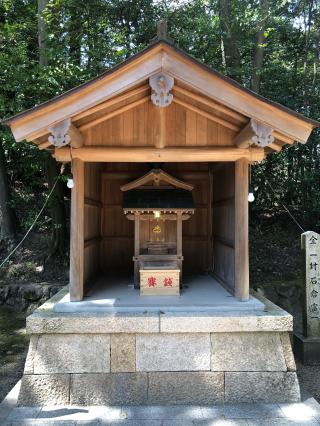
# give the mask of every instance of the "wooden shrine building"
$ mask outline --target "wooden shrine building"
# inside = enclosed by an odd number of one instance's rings
[[[56,380],[56,374],[76,374],[68,389],[75,403],[92,403],[89,394],[77,398],[77,392],[89,389],[94,396],[99,381],[92,379],[92,374],[102,375],[112,393],[99,403],[122,403],[117,391],[132,389],[123,400],[135,403],[167,403],[162,393],[152,392],[153,383],[172,390],[171,403],[226,401],[282,400],[298,400],[298,384],[295,371],[286,357],[290,351],[287,338],[292,325],[292,317],[249,295],[248,216],[248,165],[264,160],[266,156],[296,142],[306,143],[311,132],[319,123],[260,96],[198,61],[178,48],[160,30],[157,38],[145,49],[91,81],[7,120],[17,142],[26,140],[51,153],[57,162],[71,163],[74,186],[71,192],[70,272],[69,296],[48,314],[43,310],[31,315],[28,325],[31,335],[45,334],[46,350],[38,343],[39,361],[22,385],[24,394],[28,382],[38,396],[34,375],[48,374],[46,384]],[[168,287],[182,279],[173,296],[145,297],[138,289],[143,280],[153,285],[158,276]],[[61,337],[72,353],[66,362],[58,363]],[[90,367],[84,366],[88,343],[100,354],[90,361]],[[135,354],[130,362],[129,348],[122,366],[117,350],[127,344]],[[96,365],[111,348],[111,361]],[[49,354],[50,345],[54,345],[55,359],[43,361]],[[105,343],[103,351],[95,339],[98,334]],[[134,381],[122,388],[117,379]],[[192,383],[186,391],[183,387],[192,375]],[[222,352],[232,347],[232,353],[226,356]],[[126,275],[126,281],[120,282],[121,275]],[[241,309],[246,309],[247,317],[241,314]],[[265,392],[266,379],[271,384]],[[135,400],[135,386],[140,386]],[[145,391],[145,376],[149,381]]]

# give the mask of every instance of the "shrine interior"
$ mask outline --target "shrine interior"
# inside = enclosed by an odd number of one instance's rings
[[[203,276],[212,277],[212,285],[219,283],[232,294],[234,285],[234,162],[222,163],[164,163],[156,166],[168,174],[193,186],[192,194],[195,206],[194,212],[188,220],[182,220],[182,262],[181,293],[188,287],[195,276]],[[84,254],[84,272],[85,294],[92,294],[95,288],[108,289],[112,282],[113,287],[116,282],[115,278],[125,279],[129,286],[134,284],[134,249],[135,223],[124,215],[122,186],[139,178],[154,168],[155,164],[131,163],[86,163],[85,167]],[[163,220],[163,214],[159,218],[151,217],[149,221],[144,221],[140,234],[141,250],[145,249],[144,242],[154,243],[158,242],[165,243],[173,253],[178,240],[173,221]],[[160,223],[161,235],[152,232]]]

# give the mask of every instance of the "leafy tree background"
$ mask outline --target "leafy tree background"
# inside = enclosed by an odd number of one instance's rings
[[[315,119],[320,119],[320,90],[319,67],[320,37],[320,0],[160,0],[156,1],[142,0],[45,0],[44,19],[46,27],[45,52],[47,66],[39,65],[38,3],[34,0],[0,0],[0,116],[5,118],[31,107],[82,83],[129,57],[146,46],[155,34],[156,22],[160,19],[167,19],[169,34],[181,48],[198,59],[267,97]],[[305,228],[320,232],[320,171],[319,132],[315,131],[306,146],[299,144],[285,149],[279,154],[272,154],[262,163],[253,167],[252,178],[256,200],[251,206],[251,223],[256,234],[263,235],[257,231],[267,222],[290,230],[289,220],[282,203],[288,206]],[[2,150],[5,159],[0,164],[0,176],[6,176],[9,187],[9,205],[14,224],[14,232],[4,232],[4,206],[0,217],[1,239],[12,239],[16,233],[27,228],[35,216],[48,190],[48,180],[45,166],[47,154],[26,143],[16,143],[8,129],[2,125],[0,132],[0,155]],[[36,228],[47,233],[58,225],[49,207]],[[67,206],[68,191],[64,186],[64,195]],[[301,232],[295,227],[295,235]]]

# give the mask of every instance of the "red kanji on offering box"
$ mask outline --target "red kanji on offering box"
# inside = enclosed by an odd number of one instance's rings
[[[150,277],[148,277],[148,286],[151,287],[155,287],[156,285],[156,278],[152,276]]]
[[[140,270],[140,295],[145,296],[150,295],[154,296],[169,295],[175,295],[175,296],[180,294],[180,271],[175,269],[163,270],[150,269],[148,270]]]
[[[164,286],[167,287],[172,287],[172,278],[168,277],[165,277],[164,280]]]

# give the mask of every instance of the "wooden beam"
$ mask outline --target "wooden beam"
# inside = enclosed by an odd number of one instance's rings
[[[238,146],[240,148],[246,148],[252,143],[252,139],[254,135],[255,135],[251,126],[250,122],[243,127],[235,137],[234,140],[234,144]]]
[[[179,86],[175,85],[173,89],[173,91],[184,95],[190,98],[195,101],[203,104],[209,107],[225,114],[234,119],[239,121],[243,123],[247,122],[247,117],[243,116],[243,115],[224,106],[206,98],[200,95],[194,93],[186,89]]]
[[[137,162],[150,163],[165,162],[209,162],[236,161],[242,158],[246,158],[251,161],[262,161],[265,157],[265,151],[261,148],[243,149],[235,147],[229,147],[216,146],[212,147],[204,147],[168,148],[160,149],[145,147],[83,147],[72,151],[72,158],[77,158],[83,161],[94,162],[128,162],[132,163]],[[54,157],[57,161],[64,162],[68,162],[71,160],[70,149],[68,148],[55,149]]]
[[[86,197],[84,201],[84,204],[90,206],[96,207],[98,208],[102,208],[102,203],[99,201]]]
[[[84,241],[84,249],[85,249],[92,246],[92,245],[96,245],[100,243],[102,241],[102,237],[100,236],[96,236],[98,237],[94,237]]]
[[[47,148],[52,145],[49,141],[46,141],[38,145],[38,148],[41,150],[43,150]]]
[[[235,266],[235,297],[241,301],[247,301],[249,298],[249,265],[248,242],[248,234],[249,230],[248,225],[248,159],[240,159],[235,164],[235,241],[234,245]]]
[[[71,139],[71,141],[70,143],[73,148],[79,148],[83,146],[83,137],[81,133],[76,126],[71,123],[68,133]]]
[[[207,112],[199,108],[181,100],[175,97],[174,96],[173,101],[173,102],[186,108],[192,111],[197,113],[202,116],[208,119],[224,126],[225,127],[229,128],[237,132],[239,131],[239,126],[238,126],[223,119]]]
[[[74,184],[74,186],[71,191],[71,207],[70,230],[70,281],[69,285],[70,297],[70,301],[79,301],[83,299],[84,291],[84,164],[82,160],[78,159],[73,159],[72,164],[72,169]]]
[[[140,216],[140,220],[143,221],[147,221],[145,220],[151,221],[149,220],[154,220],[154,214],[150,213],[142,213]],[[172,220],[176,221],[178,219],[177,218],[176,214],[165,213],[160,217],[165,220]],[[129,220],[135,220],[135,218],[134,214],[128,214],[124,216]],[[188,220],[191,216],[190,214],[183,214],[182,217],[182,221]]]
[[[281,133],[277,131],[274,131],[273,133],[274,137],[280,141],[285,143],[286,144],[293,144],[295,140],[295,139],[290,138]]]
[[[79,114],[73,117],[73,121],[76,121],[83,118],[95,113],[100,112],[100,111],[111,107],[121,102],[129,100],[133,97],[141,94],[147,91],[150,91],[150,85],[146,84],[142,86],[124,93],[117,96],[113,98],[99,104],[87,110],[86,110]]]
[[[166,116],[167,110],[168,109],[164,108],[155,107],[157,115],[158,115],[158,131],[156,135],[156,148],[163,148],[165,147],[166,133]]]
[[[234,140],[234,144],[241,148],[246,148],[253,144],[264,148],[268,147],[276,151],[281,151],[282,147],[273,142],[275,138],[273,129],[261,122],[251,119],[241,131],[235,136]]]
[[[277,152],[280,152],[282,150],[282,146],[279,145],[275,143],[270,143],[272,144],[268,145],[268,147]]]
[[[86,130],[100,123],[110,119],[137,106],[147,102],[148,100],[149,102],[151,97],[147,96],[145,97],[140,99],[122,107],[105,115],[87,123],[79,126],[79,129],[82,131]]]

